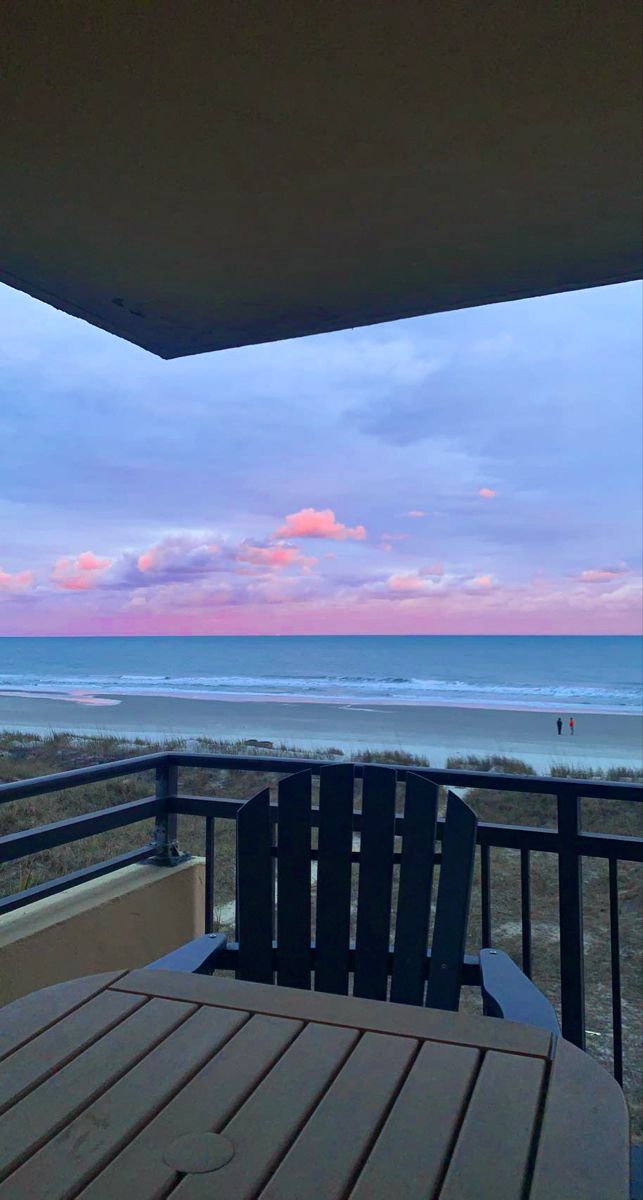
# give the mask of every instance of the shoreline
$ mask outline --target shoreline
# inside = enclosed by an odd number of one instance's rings
[[[83,703],[66,696],[0,693],[0,729],[41,735],[54,732],[163,740],[205,737],[234,742],[257,739],[288,746],[337,747],[347,754],[379,749],[398,750],[427,757],[435,767],[443,766],[448,756],[501,754],[521,759],[543,773],[557,762],[599,767],[628,766],[641,769],[643,758],[643,734],[640,716],[630,713],[575,710],[575,735],[571,738],[565,717],[563,736],[558,736],[554,722],[558,711],[453,705],[313,700],[183,698],[127,694],[116,705],[110,695],[91,694]]]
[[[368,709],[387,708],[451,708],[506,712],[540,713],[552,716],[561,715],[567,718],[571,715],[581,714],[628,716],[639,717],[638,713],[629,708],[612,706],[597,707],[589,705],[573,706],[567,701],[556,706],[497,701],[492,704],[484,701],[387,697],[330,696],[290,693],[261,693],[257,692],[213,693],[178,691],[118,691],[112,688],[109,693],[98,691],[62,691],[50,690],[34,691],[0,688],[0,704],[3,699],[54,700],[89,707],[106,707],[117,706],[129,699],[153,699],[177,701],[197,701],[205,703],[248,704],[323,705],[344,708]]]

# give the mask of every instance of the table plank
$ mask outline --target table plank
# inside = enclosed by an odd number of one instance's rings
[[[350,1195],[350,1200],[411,1200],[432,1196],[443,1173],[482,1057],[475,1049],[428,1042],[423,1045],[358,1179]]]
[[[149,1200],[166,1194],[178,1180],[177,1172],[164,1162],[163,1150],[184,1133],[218,1132],[263,1078],[303,1027],[299,1021],[254,1015],[133,1140],[82,1192],[82,1200],[111,1200],[125,1193],[132,1180],[136,1180],[136,1200]]]
[[[358,1037],[354,1030],[311,1024],[306,1026],[239,1111],[221,1131],[235,1146],[235,1156],[221,1169],[211,1174],[186,1176],[172,1194],[173,1200],[247,1200],[254,1197],[290,1145],[302,1125],[342,1065]]]
[[[488,1051],[485,1056],[471,1096],[439,1196],[441,1200],[522,1200],[532,1140],[537,1122],[539,1103],[544,1081],[546,1064],[541,1060]]]
[[[14,1103],[36,1085],[68,1062],[125,1018],[132,1009],[130,998],[124,993],[104,991],[25,1043],[5,1059],[0,1074],[0,1112],[10,1103]],[[146,1002],[142,997],[140,1003]]]
[[[629,1120],[624,1096],[619,1086],[603,1067],[577,1048],[560,1038],[556,1046],[536,1157],[530,1199],[535,1200],[551,1200],[556,1197],[581,1197],[585,1200],[625,1200],[629,1195]]]
[[[132,1003],[132,1014],[67,1065],[40,1085],[0,1117],[0,1180],[4,1177],[49,1137],[66,1124],[80,1111],[181,1023],[194,1011],[194,1006],[175,1001],[153,1000],[140,1006],[140,1001]]]
[[[341,1200],[355,1172],[377,1133],[380,1124],[394,1098],[418,1048],[416,1040],[367,1032],[361,1039],[261,1195],[263,1200]],[[313,1160],[316,1168],[310,1171]]]
[[[202,1004],[243,1009],[266,1015],[284,1016],[331,1025],[346,1026],[364,1031],[382,1032],[548,1058],[551,1041],[550,1035],[541,1029],[508,1021],[428,1009],[419,1007],[252,983],[221,977],[198,976],[169,971],[140,969],[131,971],[113,985],[114,989]]]
[[[15,1172],[3,1189],[3,1200],[18,1200],[30,1195],[42,1200],[62,1200],[91,1178],[127,1141],[247,1019],[247,1014],[202,1007],[99,1098],[55,1135],[44,1147]]]
[[[0,1008],[0,1059],[12,1052],[28,1039],[42,1031],[123,976],[125,971],[115,971],[60,983],[30,994]]]

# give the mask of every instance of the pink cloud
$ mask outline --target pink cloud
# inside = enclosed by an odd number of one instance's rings
[[[92,589],[112,563],[111,558],[99,558],[89,550],[75,557],[60,558],[54,565],[51,575],[51,580],[64,590],[83,591]]]
[[[153,547],[144,552],[138,557],[137,564],[141,571],[145,572],[153,569],[157,559],[157,548]]]
[[[171,572],[183,574],[198,574],[212,569],[221,548],[218,543],[212,541],[207,537],[187,533],[168,536],[139,555],[136,562],[140,572],[153,574]]]
[[[491,576],[487,575],[481,575],[476,577],[472,581],[472,586],[484,589],[490,589],[493,585],[493,580]]]
[[[337,521],[333,510],[329,508],[324,510],[317,510],[311,507],[302,509],[295,513],[287,515],[284,524],[272,535],[277,538],[318,538],[334,540],[363,540],[366,536],[366,531],[363,525],[351,527]]]
[[[236,552],[235,557],[237,561],[250,563],[272,570],[278,570],[291,565],[299,565],[303,571],[309,572],[318,561],[315,557],[303,555],[295,546],[265,546],[255,545],[249,542],[242,542]]]
[[[457,586],[457,576],[445,576],[444,566],[438,562],[431,565],[410,571],[391,575],[386,581],[383,593],[379,584],[366,586],[366,592],[384,595],[392,593],[397,596],[412,595],[425,598],[445,593]]]
[[[265,544],[248,538],[239,543],[213,540],[210,534],[185,533],[166,537],[136,557],[137,574],[125,574],[137,588],[166,587],[188,580],[210,580],[215,574],[218,578],[217,587],[220,595],[223,587],[234,587],[232,578],[222,584],[220,576],[236,576],[259,577],[296,569],[309,575],[318,562],[317,558],[305,554],[296,546],[285,544]],[[208,582],[207,587],[216,586]]]
[[[628,568],[624,567],[616,568],[595,568],[582,571],[579,577],[580,581],[584,583],[598,583],[607,582],[620,577],[628,572]]]
[[[479,489],[478,494],[481,497],[485,499],[490,499],[495,498],[497,494],[495,490],[487,487],[483,487]]]
[[[421,592],[424,587],[423,581],[416,573],[410,573],[390,576],[387,581],[387,586],[389,591],[397,593],[414,593]]]
[[[6,572],[0,567],[0,591],[4,591],[12,593],[23,591],[32,586],[34,579],[34,573],[29,570],[13,573]]]
[[[411,510],[401,515],[411,518],[421,518],[426,515],[425,511],[421,510]]]
[[[103,571],[112,564],[110,558],[99,558],[89,550],[80,554],[77,558],[77,565],[80,570],[92,571],[96,570]]]

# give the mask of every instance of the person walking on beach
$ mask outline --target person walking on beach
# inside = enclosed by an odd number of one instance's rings
[[[574,718],[570,716],[569,722],[569,726],[570,734],[573,738],[574,734]]]
[[[556,722],[559,737],[562,733],[562,729],[563,723],[561,718],[559,717]]]

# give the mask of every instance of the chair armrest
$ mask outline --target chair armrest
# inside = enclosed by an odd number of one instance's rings
[[[181,971],[198,974],[208,974],[216,965],[218,960],[222,958],[227,945],[225,935],[220,933],[204,935],[178,948],[170,953],[147,965],[147,969],[157,969]]]
[[[483,949],[480,953],[481,988],[486,1015],[538,1026],[555,1035],[560,1035],[560,1029],[554,1008],[544,995],[524,974],[507,954],[500,950]]]

